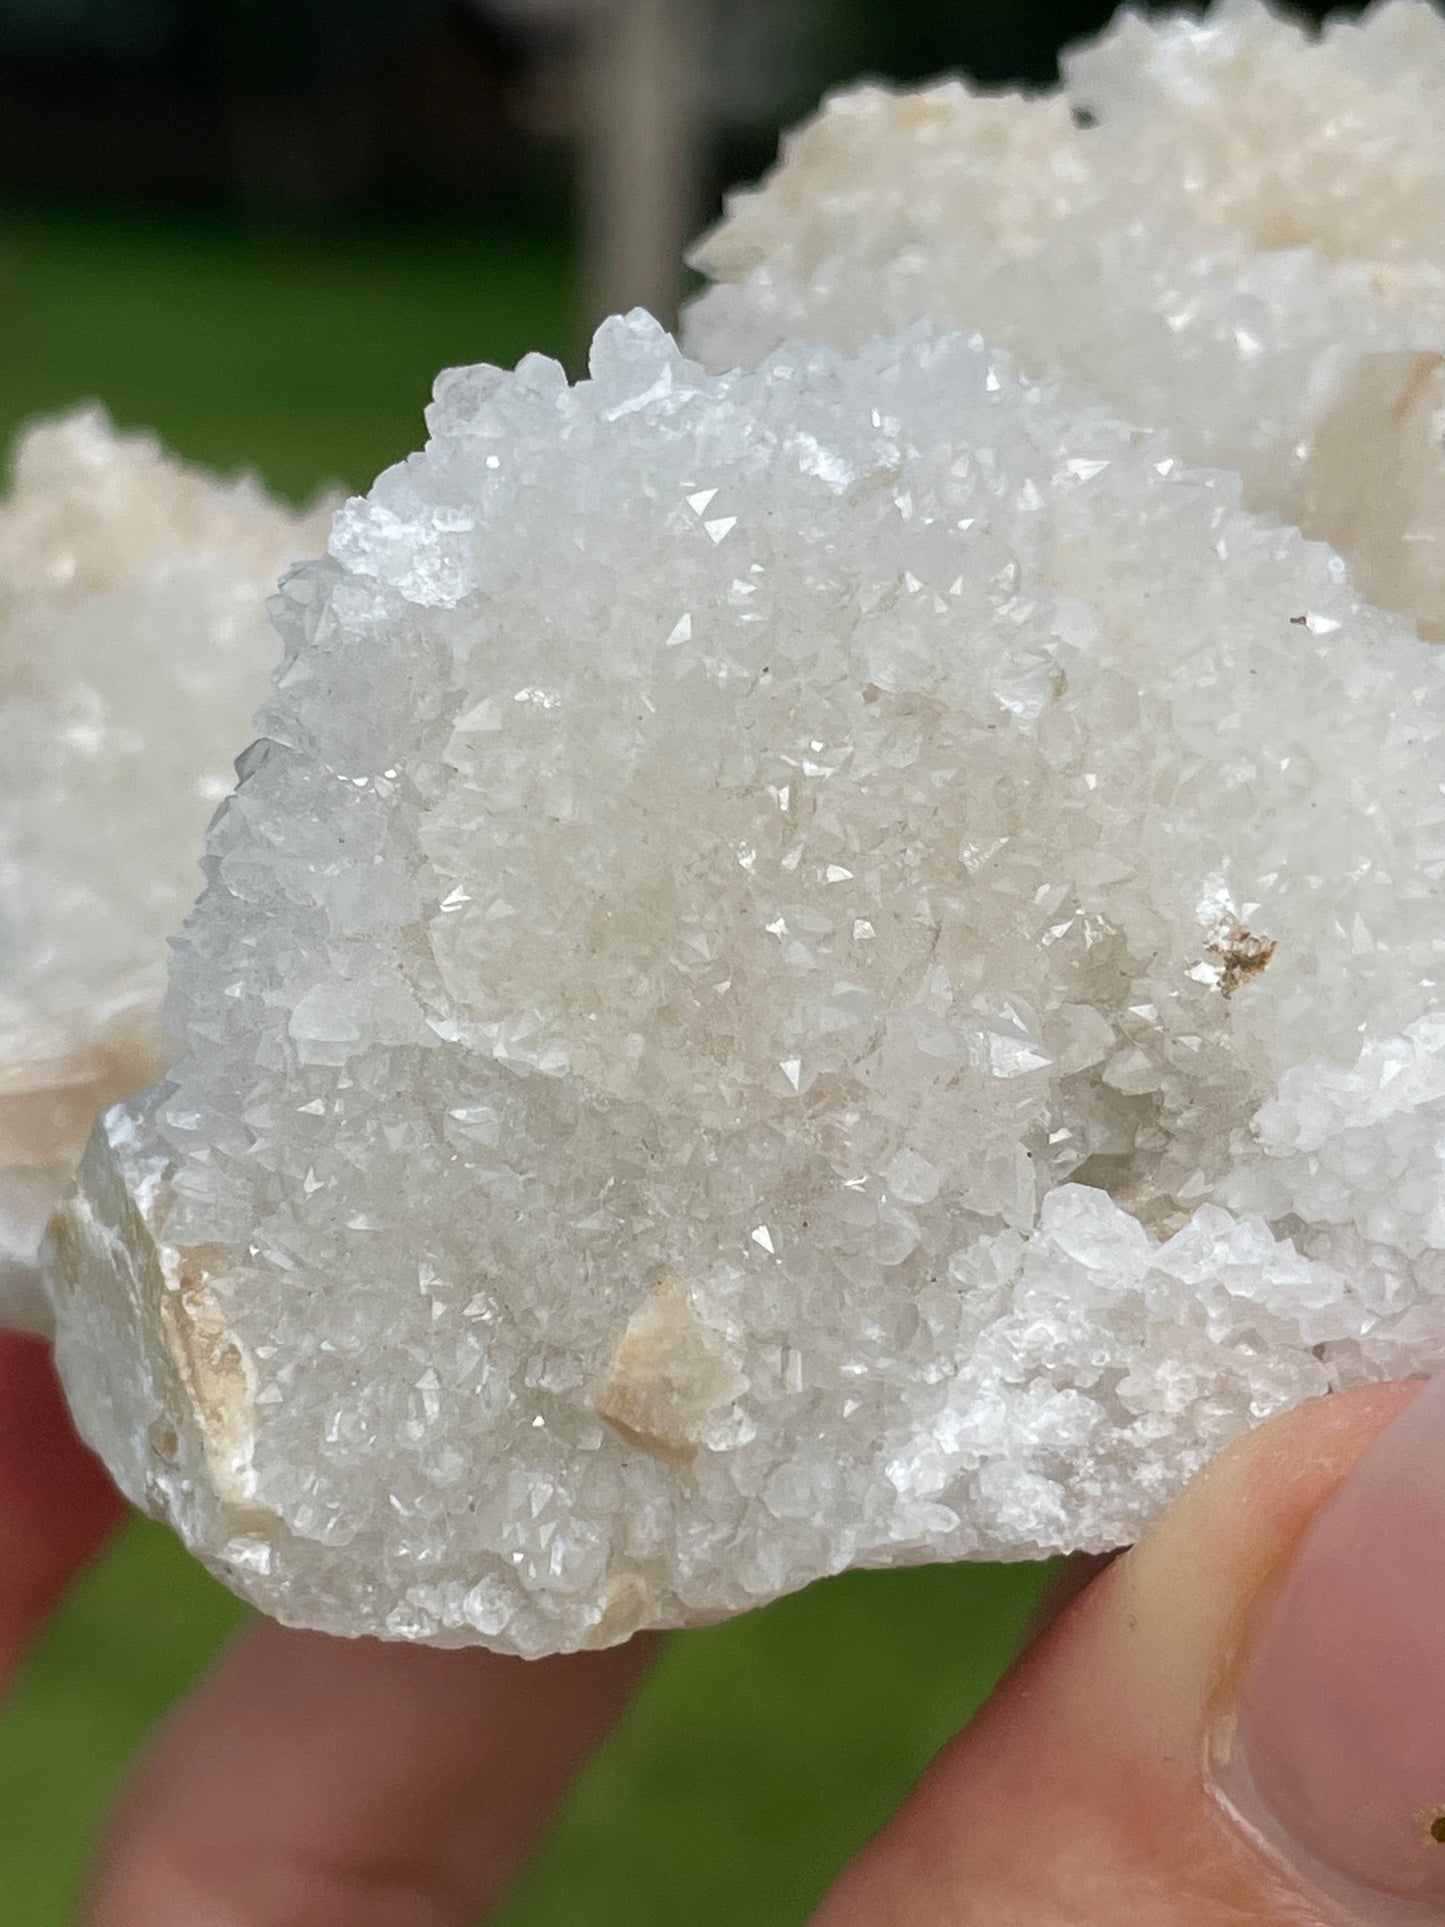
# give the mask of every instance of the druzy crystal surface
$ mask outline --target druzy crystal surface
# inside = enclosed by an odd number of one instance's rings
[[[1347,553],[1367,596],[1415,618],[1423,634],[1445,639],[1445,15],[1423,0],[1389,0],[1358,21],[1333,21],[1318,40],[1253,0],[1225,0],[1204,17],[1123,15],[1102,41],[1066,57],[1064,90],[1047,98],[980,96],[957,80],[906,94],[871,85],[839,96],[786,143],[780,166],[760,190],[740,193],[696,260],[718,283],[692,309],[684,341],[710,367],[750,362],[794,336],[852,346],[927,316],[942,326],[976,328],[1033,376],[1061,375],[1132,421],[1166,429],[1186,458],[1239,471],[1249,505],[1293,521]]]
[[[1241,508],[1238,477],[1184,467],[1167,441],[1021,378],[972,338],[918,329],[849,357],[825,346],[783,348],[750,373],[706,374],[642,316],[603,329],[581,385],[545,359],[442,376],[425,448],[339,512],[327,557],[288,578],[277,605],[287,653],[256,749],[210,833],[207,888],[177,947],[168,1017],[183,1050],[169,1083],[109,1115],[52,1241],[60,1366],[87,1431],[131,1492],[264,1610],[312,1626],[542,1654],[739,1611],[841,1567],[1114,1546],[1138,1535],[1225,1440],[1313,1393],[1445,1361],[1444,655],[1361,600],[1333,551]]]
[[[12,492],[0,505],[0,1322],[37,1313],[32,1267],[42,1227],[100,1109],[159,1074],[165,1060],[158,1022],[167,944],[197,894],[206,821],[233,784],[233,759],[246,744],[279,650],[263,604],[283,566],[324,543],[324,520],[292,517],[247,480],[224,484],[167,456],[150,436],[116,434],[98,409],[30,429],[17,448]]]

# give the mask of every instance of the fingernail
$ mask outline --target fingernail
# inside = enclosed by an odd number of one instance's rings
[[[1372,1445],[1315,1517],[1256,1633],[1241,1672],[1232,1733],[1216,1748],[1215,1787],[1226,1806],[1262,1847],[1342,1918],[1381,1927],[1445,1920],[1445,1377],[1431,1382]]]

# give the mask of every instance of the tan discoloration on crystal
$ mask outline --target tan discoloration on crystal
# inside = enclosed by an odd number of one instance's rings
[[[152,1014],[141,1014],[103,1039],[58,1056],[0,1061],[0,1164],[28,1167],[78,1160],[97,1115],[163,1074],[166,1055],[162,1034]]]
[[[145,1341],[155,1401],[145,1432],[149,1451],[179,1479],[190,1478],[196,1501],[227,1522],[228,1530],[253,1530],[273,1516],[255,1505],[250,1470],[256,1420],[251,1373],[242,1348],[228,1328],[210,1280],[228,1259],[223,1247],[198,1247],[183,1252],[163,1242],[172,1199],[168,1181],[127,1192],[116,1187],[109,1149],[97,1138],[81,1164],[77,1187],[55,1212],[49,1228],[46,1271],[51,1291],[63,1316],[71,1300],[80,1316],[100,1309],[135,1326]],[[195,1474],[204,1467],[204,1491],[195,1491]],[[125,1261],[112,1272],[112,1259],[123,1252]]]
[[[610,1582],[605,1593],[602,1616],[586,1641],[587,1649],[598,1650],[619,1644],[656,1622],[658,1603],[646,1580],[638,1573],[622,1573]]]
[[[705,1421],[736,1398],[744,1383],[713,1337],[699,1324],[680,1279],[665,1279],[636,1312],[615,1349],[606,1379],[595,1399],[595,1412],[632,1444],[669,1463],[684,1467],[695,1459]]]
[[[1415,357],[1415,364],[1398,400],[1390,411],[1390,418],[1397,424],[1402,424],[1427,391],[1433,377],[1445,367],[1445,356],[1437,352],[1426,352]]]
[[[1277,949],[1276,940],[1256,935],[1237,923],[1230,923],[1217,932],[1208,945],[1211,952],[1220,959],[1222,966],[1220,987],[1225,997],[1230,998],[1246,983],[1260,975],[1268,966]]]
[[[178,1255],[173,1287],[161,1301],[160,1317],[166,1345],[188,1395],[221,1501],[233,1505],[250,1506],[250,1491],[246,1471],[254,1441],[255,1415],[248,1373],[241,1348],[224,1323],[209,1285],[207,1266],[223,1254],[194,1249]]]

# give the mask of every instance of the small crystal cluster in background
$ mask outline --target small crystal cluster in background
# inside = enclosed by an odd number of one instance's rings
[[[233,759],[246,746],[278,652],[264,604],[282,568],[324,542],[325,518],[292,516],[249,481],[221,482],[168,457],[149,435],[117,435],[98,409],[30,429],[16,451],[12,493],[0,506],[0,1306],[13,1318],[35,1306],[29,1275],[47,1215],[72,1170],[99,1109],[157,1076],[165,1066],[158,1021],[168,943],[198,893],[206,822],[234,783]]]
[[[692,307],[684,343],[712,368],[753,362],[785,340],[811,337],[851,348],[925,317],[940,326],[978,329],[1031,376],[1059,374],[1133,421],[1167,430],[1186,459],[1239,470],[1250,506],[1294,521],[1347,554],[1371,599],[1415,616],[1423,634],[1445,637],[1445,20],[1427,0],[1393,0],[1357,21],[1334,21],[1317,42],[1252,0],[1225,0],[1203,19],[1182,15],[1151,23],[1127,13],[1103,40],[1065,57],[1065,90],[1047,98],[979,96],[955,80],[912,94],[871,86],[838,96],[786,144],[782,163],[761,189],[740,193],[695,260],[718,283]]]
[[[835,104],[702,253],[719,286],[692,313],[692,360],[642,315],[603,328],[584,383],[544,359],[441,376],[424,449],[338,513],[327,556],[289,577],[276,604],[286,652],[257,746],[211,832],[205,892],[176,948],[167,1021],[181,1048],[169,1081],[109,1113],[49,1245],[59,1362],[80,1423],[128,1490],[261,1608],[297,1624],[541,1655],[739,1611],[842,1567],[1114,1546],[1136,1536],[1229,1438],[1314,1393],[1445,1364],[1445,679],[1440,564],[1445,27],[1406,0],[1314,46],[1252,4],[1118,33],[1071,67],[1072,104],[865,93]]]

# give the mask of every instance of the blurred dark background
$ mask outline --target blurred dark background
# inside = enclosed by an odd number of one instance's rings
[[[1051,85],[1060,46],[1106,23],[1105,0],[0,0],[0,430],[92,393],[123,420],[153,423],[181,452],[221,466],[256,465],[293,497],[336,479],[358,487],[412,444],[431,374],[450,361],[512,360],[534,346],[580,366],[591,326],[605,314],[640,302],[670,321],[686,289],[681,250],[717,213],[725,187],[767,168],[781,128],[810,110],[824,90],[869,73],[907,82],[950,69],[997,87]]]
[[[358,487],[413,443],[430,378],[442,364],[548,350],[579,368],[591,326],[605,314],[640,302],[670,320],[686,290],[681,250],[717,213],[725,186],[767,168],[781,128],[810,110],[824,90],[870,73],[906,82],[951,69],[994,87],[1051,85],[1061,45],[1104,26],[1109,0],[0,0],[0,430],[95,394],[122,420],[154,424],[182,453],[225,467],[253,464],[293,497],[336,479]]]
[[[230,209],[295,221],[440,211],[562,213],[581,135],[589,16],[607,15],[610,0],[0,0],[0,182],[9,191],[135,198],[175,207]],[[675,0],[670,8],[694,15],[701,41],[701,118],[709,146],[707,200],[724,181],[765,163],[779,127],[829,86],[866,72],[907,80],[958,69],[991,86],[1045,87],[1055,80],[1059,47],[1100,29],[1112,10],[1105,0]]]
[[[578,367],[588,321],[637,300],[667,314],[681,294],[680,248],[717,211],[724,185],[763,170],[784,127],[832,86],[868,73],[905,81],[956,69],[992,86],[1049,86],[1060,46],[1105,24],[1108,0],[0,0],[0,433],[94,397],[124,425],[153,427],[182,455],[228,471],[245,465],[297,500],[336,480],[358,488],[417,443],[432,378],[442,365],[549,351]],[[502,1916],[507,1927],[799,1927],[841,1863],[881,1822],[937,1748],[983,1699],[1023,1636],[1048,1578],[1047,1569],[962,1567],[848,1576],[730,1624],[681,1637],[570,1802],[538,1865]],[[135,1747],[243,1620],[241,1610],[157,1528],[137,1523],[67,1606],[0,1718],[0,1921],[7,1927],[65,1927],[96,1826]]]

